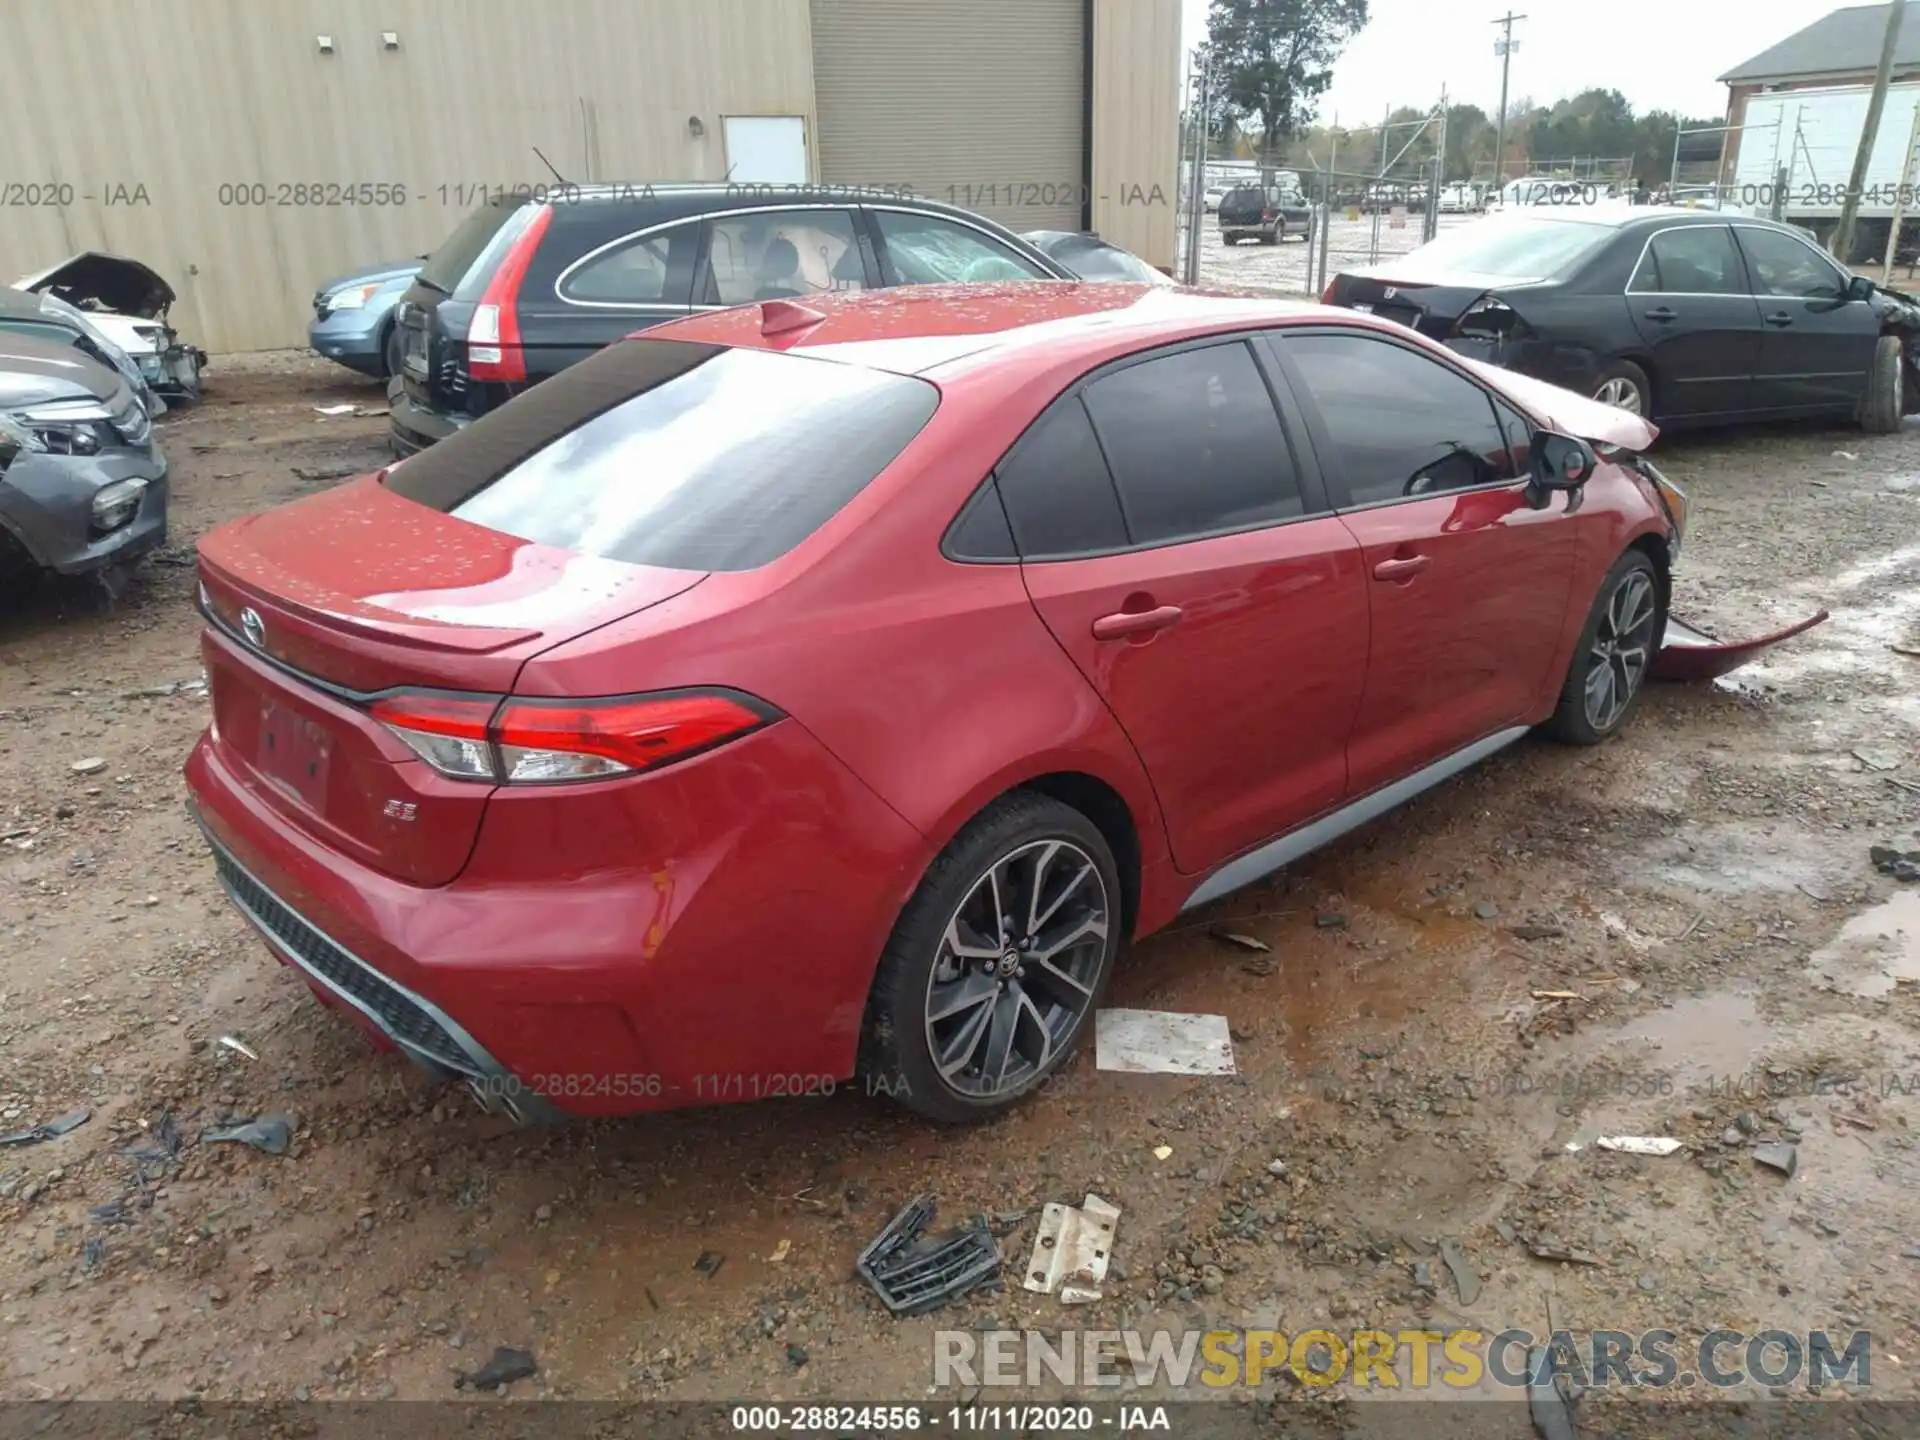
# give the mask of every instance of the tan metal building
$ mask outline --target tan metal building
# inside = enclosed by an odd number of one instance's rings
[[[493,187],[552,185],[554,168],[569,181],[756,180],[895,187],[978,210],[1018,229],[1092,229],[1163,268],[1174,264],[1180,0],[496,0],[64,0],[8,7],[6,85],[0,85],[0,281],[43,268],[77,250],[101,249],[145,260],[179,292],[175,324],[213,352],[302,345],[315,285],[344,270],[427,251]]]

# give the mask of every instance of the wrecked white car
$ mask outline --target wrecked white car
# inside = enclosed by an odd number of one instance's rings
[[[18,289],[51,295],[82,311],[137,364],[149,388],[170,400],[198,401],[206,352],[183,342],[167,320],[168,310],[177,297],[171,286],[152,269],[138,261],[89,250],[70,257],[59,264],[14,282]]]

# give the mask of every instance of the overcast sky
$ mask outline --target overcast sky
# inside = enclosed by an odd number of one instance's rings
[[[1372,18],[1336,63],[1332,88],[1320,103],[1319,119],[1355,126],[1376,122],[1390,105],[1430,106],[1446,84],[1451,100],[1478,104],[1491,115],[1499,101],[1500,73],[1493,20],[1510,10],[1528,17],[1515,23],[1510,96],[1546,103],[1590,87],[1619,89],[1639,111],[1662,108],[1716,118],[1725,112],[1726,90],[1714,77],[1839,7],[1835,0],[1549,0],[1371,0]],[[1184,0],[1187,50],[1205,37],[1208,0]]]

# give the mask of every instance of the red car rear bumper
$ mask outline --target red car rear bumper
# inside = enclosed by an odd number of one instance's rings
[[[279,957],[383,1042],[440,1072],[466,1077],[481,1098],[528,1118],[632,1112],[830,1090],[851,1075],[871,976],[894,919],[930,857],[930,844],[791,720],[652,776],[578,787],[499,791],[490,801],[469,863],[453,884],[426,890],[354,862],[290,825],[204,735],[185,769],[197,817],[214,847],[223,886]]]

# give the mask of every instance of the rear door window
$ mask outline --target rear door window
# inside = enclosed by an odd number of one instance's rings
[[[703,571],[755,569],[785,553],[825,523],[899,455],[935,412],[938,391],[923,380],[810,357],[661,340],[627,340],[541,384],[537,389],[387,473],[392,491],[470,522],[541,544],[630,563]],[[526,454],[526,427],[554,416],[557,435]],[[525,456],[501,471],[498,455],[512,445]]]
[[[881,239],[888,283],[897,285],[1052,278],[1043,269],[981,231],[942,217],[906,211],[876,210],[872,212]]]
[[[1749,293],[1746,275],[1728,226],[1702,225],[1662,231],[1653,236],[1628,287],[1631,293],[1662,294],[1741,295]]]
[[[1135,545],[1167,542],[1277,522],[1305,513],[1300,483],[1278,414],[1248,345],[1237,341],[1165,354],[1097,378],[1086,390],[1086,403],[1113,473],[1130,537]]]
[[[689,304],[693,263],[699,236],[698,221],[637,237],[617,244],[570,266],[560,279],[556,290],[565,301],[593,305]]]
[[[720,218],[709,221],[708,253],[700,304],[735,305],[774,299],[801,298],[824,291],[858,291],[865,288],[865,267],[851,211],[824,209],[776,211]]]
[[[1027,432],[998,469],[998,484],[1021,558],[1029,560],[1056,559],[1125,549],[1129,542],[1110,472],[1081,398],[1071,394],[1053,405]]]

